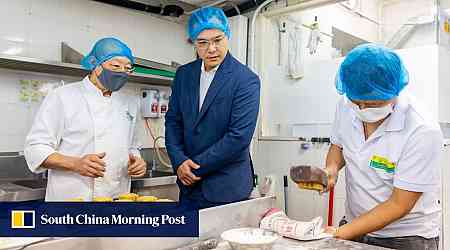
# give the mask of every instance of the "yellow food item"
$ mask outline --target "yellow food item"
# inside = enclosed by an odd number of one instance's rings
[[[300,189],[314,190],[319,191],[323,191],[325,188],[322,184],[318,183],[309,183],[301,182],[297,184]]]
[[[117,199],[119,200],[115,200],[115,202],[133,202],[136,200],[126,199]]]
[[[154,202],[158,200],[158,198],[154,196],[141,196],[137,198],[136,201],[141,202]]]
[[[85,200],[82,198],[74,198],[66,200],[68,202],[82,202]]]
[[[113,200],[113,198],[111,197],[94,197],[93,200],[95,202],[112,202]]]
[[[155,202],[176,202],[174,200],[168,199],[159,199]]]
[[[140,196],[134,193],[126,193],[124,194],[119,195],[119,200],[130,200],[134,201]]]

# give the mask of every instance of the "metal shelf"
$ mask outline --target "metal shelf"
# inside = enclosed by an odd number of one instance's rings
[[[3,68],[16,70],[34,72],[45,73],[49,74],[62,75],[79,77],[83,77],[89,73],[89,71],[84,69],[81,65],[75,64],[41,60],[41,59],[32,58],[16,56],[4,55],[0,55],[0,68]],[[133,73],[129,79],[130,82],[153,85],[167,86],[171,86],[172,79],[168,77],[161,76],[155,75],[148,75],[136,73]]]

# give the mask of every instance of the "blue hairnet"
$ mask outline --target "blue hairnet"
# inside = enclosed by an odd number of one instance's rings
[[[409,74],[399,56],[393,51],[383,46],[369,43],[358,46],[351,51],[341,65],[336,77],[336,87],[339,94],[345,94],[350,100],[389,100],[399,95],[400,91],[409,83]]]
[[[189,36],[192,41],[196,40],[197,36],[203,31],[207,29],[218,29],[224,32],[227,37],[230,38],[230,30],[227,17],[226,18],[225,14],[222,9],[213,7],[205,7],[198,10],[193,13],[189,19],[188,26],[188,30]]]
[[[115,38],[103,38],[96,42],[91,52],[86,56],[82,59],[81,64],[85,69],[92,70],[97,66],[110,59],[117,56],[127,57],[133,64],[134,62],[134,58],[131,50],[126,44],[119,40]]]

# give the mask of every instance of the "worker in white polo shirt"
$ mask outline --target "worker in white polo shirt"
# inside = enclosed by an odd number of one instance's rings
[[[331,139],[332,144],[327,155],[326,167],[329,177],[329,189],[335,185],[339,171],[344,168],[346,181],[346,213],[349,223],[337,228],[327,228],[336,238],[357,240],[368,244],[403,250],[431,250],[438,249],[439,239],[441,209],[439,204],[440,184],[440,172],[439,159],[443,144],[443,139],[438,123],[426,118],[426,114],[418,109],[412,98],[400,93],[409,82],[408,73],[398,55],[390,49],[374,44],[365,44],[357,47],[349,53],[340,68],[336,78],[336,87],[339,93],[344,96],[337,106]]]

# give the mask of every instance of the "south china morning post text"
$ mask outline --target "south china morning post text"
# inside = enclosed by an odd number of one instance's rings
[[[43,213],[40,217],[40,221],[41,225],[149,225],[155,228],[161,225],[186,225],[186,216],[172,216],[165,214],[158,216],[148,216],[144,215],[136,216],[124,216],[121,214],[113,214],[110,216],[98,216],[94,214],[89,215],[87,214],[81,214],[74,216],[67,214],[64,216],[53,217]]]
[[[12,202],[0,203],[0,237],[199,237],[199,211],[194,209],[181,207],[176,204],[123,203],[51,202]]]

